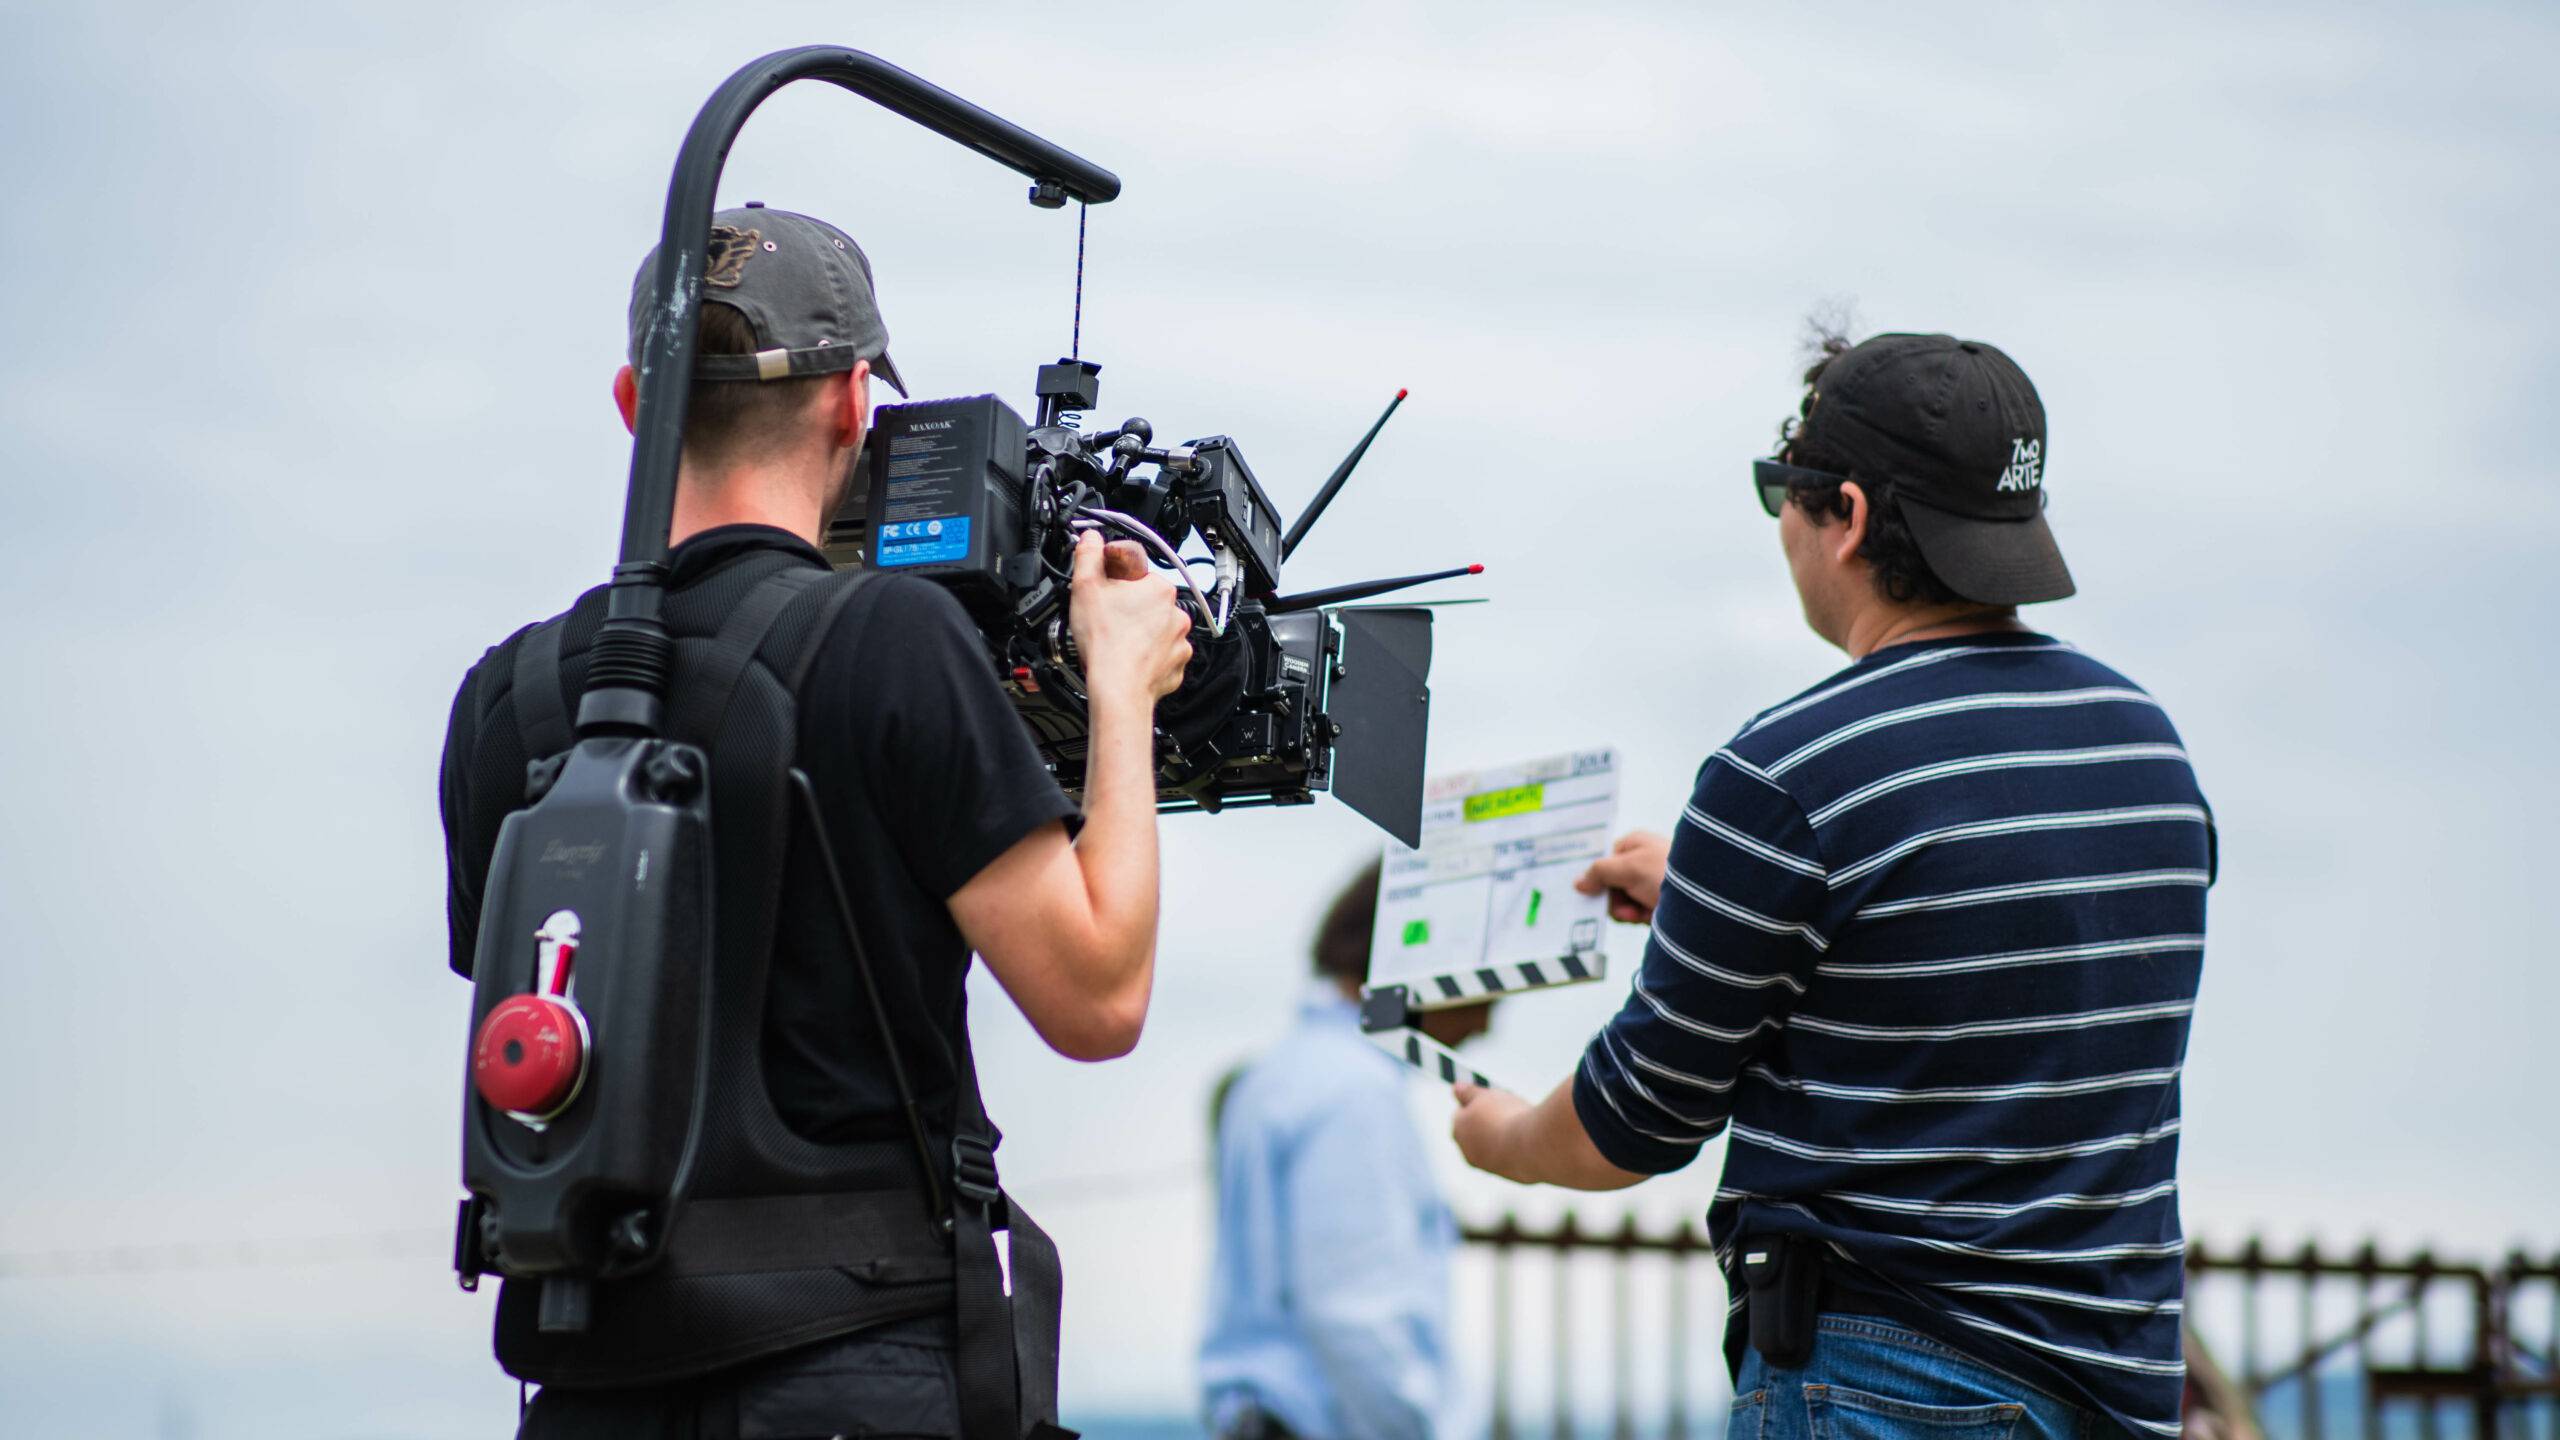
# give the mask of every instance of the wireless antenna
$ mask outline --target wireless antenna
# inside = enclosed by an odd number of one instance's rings
[[[1292,523],[1282,540],[1281,557],[1284,562],[1290,556],[1345,483],[1387,421],[1406,398],[1408,391],[1400,388],[1381,416],[1342,461],[1307,507]]]
[[[1483,564],[1472,564],[1440,571],[1358,582],[1273,598],[1264,605],[1267,614],[1285,614],[1360,600],[1421,584],[1483,573]]]

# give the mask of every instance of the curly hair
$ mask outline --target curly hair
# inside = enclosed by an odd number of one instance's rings
[[[1929,567],[1904,519],[1891,476],[1862,472],[1846,455],[1825,444],[1819,434],[1809,429],[1822,375],[1853,344],[1845,334],[1817,323],[1814,330],[1819,356],[1804,373],[1805,392],[1796,415],[1780,423],[1778,454],[1790,464],[1839,475],[1858,483],[1868,498],[1868,521],[1858,554],[1868,562],[1875,587],[1882,597],[1897,604],[1945,605],[1967,603]],[[1788,497],[1817,526],[1849,518],[1851,509],[1838,484],[1795,488]]]

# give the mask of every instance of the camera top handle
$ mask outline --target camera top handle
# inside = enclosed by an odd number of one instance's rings
[[[1114,174],[869,53],[828,45],[776,51],[737,70],[707,100],[685,136],[670,183],[658,253],[675,261],[660,266],[636,363],[639,403],[619,559],[614,571],[607,619],[596,638],[577,718],[578,733],[658,734],[673,644],[660,617],[666,554],[698,327],[700,294],[716,185],[734,139],[753,110],[783,85],[811,77],[836,84],[1033,179],[1031,203],[1054,209],[1070,198],[1089,204],[1111,201],[1121,189]]]

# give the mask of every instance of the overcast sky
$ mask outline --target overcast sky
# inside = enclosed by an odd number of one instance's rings
[[[2560,1152],[2547,1109],[2560,981],[2551,923],[2560,489],[2555,489],[2560,14],[2520,6],[1763,7],[1215,6],[0,4],[0,774],[0,1428],[13,1434],[441,1437],[503,1433],[515,1394],[486,1357],[487,1299],[458,1296],[444,1269],[467,992],[445,971],[434,765],[451,688],[485,646],[603,577],[611,561],[628,445],[607,399],[631,267],[655,235],[672,150],[701,98],[738,62],[791,43],[867,47],[1117,170],[1125,198],[1092,213],[1084,353],[1104,362],[1104,413],[1238,438],[1283,509],[1295,509],[1398,385],[1414,395],[1290,572],[1301,586],[1478,560],[1490,606],[1443,612],[1434,675],[1434,764],[1467,767],[1608,742],[1627,756],[1626,822],[1668,826],[1696,763],[1745,719],[1840,663],[1803,628],[1743,468],[1794,404],[1806,312],[1846,300],[1867,329],[1948,329],[2000,343],[2037,379],[2051,417],[2050,512],[2082,594],[2032,616],[2151,687],[2180,725],[2220,820],[2224,856],[2187,1092],[2184,1211],[2194,1234],[2551,1249]],[[993,988],[976,991],[978,1045],[1011,1179],[1066,1249],[1069,1414],[1187,1410],[1206,1241],[1206,1089],[1286,1022],[1315,910],[1378,836],[1331,804],[1168,822],[1164,959],[1145,1043],[1099,1069],[1048,1056]],[[902,369],[922,394],[1026,391],[1067,338],[1074,215],[1027,208],[1016,177],[830,88],[800,86],[747,129],[721,193],[832,217],[870,250]],[[1479,1063],[1524,1088],[1552,1083],[1619,997],[1641,935],[1624,930],[1609,984],[1508,1006]],[[309,1243],[305,1264],[42,1276],[95,1247]],[[1441,1096],[1415,1089],[1464,1215],[1559,1203],[1454,1172]],[[1704,1206],[1714,1153],[1620,1200],[1663,1222]]]

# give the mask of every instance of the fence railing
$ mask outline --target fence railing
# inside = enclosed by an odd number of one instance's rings
[[[1554,1227],[1528,1230],[1507,1214],[1497,1225],[1463,1229],[1464,1242],[1492,1252],[1492,1440],[1520,1440],[1525,1433],[1514,1409],[1523,1289],[1518,1261],[1523,1254],[1541,1254],[1553,1261],[1547,1266],[1549,1431],[1560,1440],[1577,1435],[1574,1400],[1576,1372],[1567,1338],[1596,1333],[1574,1311],[1576,1267],[1597,1264],[1608,1267],[1609,1304],[1595,1341],[1608,1357],[1611,1440],[1633,1440],[1638,1433],[1637,1392],[1630,1372],[1640,1344],[1658,1346],[1667,1363],[1667,1388],[1658,1431],[1668,1440],[1721,1435],[1724,1417],[1717,1414],[1698,1426],[1694,1409],[1699,1394],[1717,1392],[1694,1382],[1722,1362],[1722,1325],[1692,1326],[1696,1285],[1722,1292],[1704,1227],[1690,1220],[1665,1233],[1644,1233],[1631,1215],[1609,1230],[1585,1230],[1570,1211]],[[1631,1275],[1639,1257],[1658,1257],[1668,1271],[1659,1324],[1637,1327]]]
[[[2560,1440],[2560,1256],[2535,1261],[2517,1253],[2494,1265],[2440,1258],[2428,1251],[2392,1257],[2370,1245],[2350,1254],[2324,1253],[2312,1244],[2280,1253],[2255,1238],[2234,1249],[2189,1243],[2189,1404],[2192,1434],[2355,1440]],[[1570,1212],[1550,1227],[1526,1228],[1513,1217],[1463,1230],[1463,1239],[1491,1264],[1491,1433],[1494,1440],[1583,1435],[1576,1385],[1605,1391],[1610,1440],[1658,1435],[1671,1440],[1720,1435],[1725,1417],[1698,1409],[1705,1397],[1722,1397],[1722,1325],[1698,1313],[1697,1300],[1723,1291],[1706,1234],[1695,1221],[1649,1232],[1630,1217],[1592,1229]],[[1544,1368],[1545,1414],[1526,1418],[1516,1402],[1521,1380]],[[1664,1382],[1640,1397],[1633,1370],[1649,1351]],[[1546,1341],[1544,1359],[1521,1353],[1530,1329]],[[1661,1274],[1642,1288],[1631,1282],[1641,1265]],[[1590,1301],[1594,1288],[1606,1295],[1595,1320]]]
[[[2360,1440],[2469,1438],[2474,1440],[2560,1440],[2560,1255],[2538,1262],[2518,1253],[2495,1265],[2439,1258],[2429,1250],[2393,1257],[2369,1244],[2350,1254],[2325,1253],[2312,1243],[2281,1252],[2254,1238],[2230,1250],[2191,1240],[2188,1250],[2190,1351],[2201,1330],[2236,1368],[2233,1379],[2269,1432],[2322,1440],[2333,1432]],[[2355,1406],[2353,1418],[2332,1413],[2343,1404]]]

